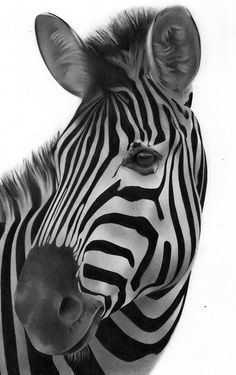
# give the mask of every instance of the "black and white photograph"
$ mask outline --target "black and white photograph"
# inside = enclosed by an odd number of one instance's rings
[[[236,293],[235,217],[236,207],[236,116],[235,109],[236,87],[236,3],[232,1],[144,0],[109,1],[14,0],[2,4],[0,28],[1,43],[0,198],[0,375],[235,375]]]

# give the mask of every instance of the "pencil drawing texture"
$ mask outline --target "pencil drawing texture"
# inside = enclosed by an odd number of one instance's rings
[[[160,11],[139,9],[124,12],[112,21],[107,29],[102,29],[84,41],[61,19],[51,13],[38,15],[35,22],[37,42],[44,61],[50,72],[62,87],[83,100],[73,118],[64,131],[26,162],[20,172],[13,171],[3,178],[0,188],[0,275],[1,279],[0,310],[0,375],[106,374],[111,375],[149,374],[153,368],[159,355],[168,342],[181,316],[188,288],[191,269],[198,245],[207,178],[206,160],[198,122],[191,109],[192,99],[191,82],[196,75],[200,64],[200,40],[196,25],[187,9],[175,6]]]

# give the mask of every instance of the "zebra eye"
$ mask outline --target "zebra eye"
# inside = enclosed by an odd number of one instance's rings
[[[148,167],[154,164],[156,160],[156,159],[155,155],[152,153],[145,150],[143,151],[139,151],[141,152],[137,153],[135,157],[136,161],[137,164],[142,167]]]
[[[122,165],[123,166],[127,168],[131,169],[143,175],[148,175],[154,173],[157,169],[159,165],[159,162],[162,158],[162,156],[156,151],[149,146],[147,146],[141,142],[134,142],[131,146],[128,156],[123,160]]]

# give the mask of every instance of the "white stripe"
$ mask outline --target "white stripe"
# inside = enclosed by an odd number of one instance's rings
[[[74,373],[71,368],[66,362],[64,358],[64,356],[58,355],[59,356],[54,356],[52,357],[54,364],[59,372],[60,375],[74,375]]]

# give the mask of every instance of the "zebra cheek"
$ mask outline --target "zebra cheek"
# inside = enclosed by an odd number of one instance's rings
[[[144,176],[135,171],[125,167],[120,167],[116,177],[120,179],[120,184],[118,190],[122,190],[123,188],[128,187],[130,186],[132,181],[132,186],[136,186],[144,188],[153,189],[157,188],[160,182],[160,179],[157,173],[152,173],[149,175]]]

